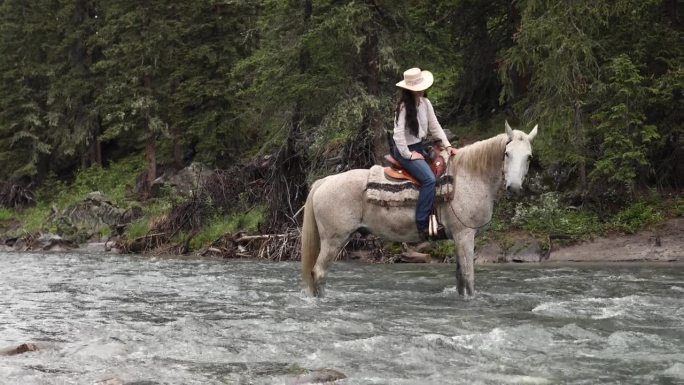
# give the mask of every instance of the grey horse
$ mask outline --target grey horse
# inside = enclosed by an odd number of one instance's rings
[[[532,152],[531,143],[537,133],[537,125],[528,133],[512,129],[506,121],[505,133],[463,147],[449,161],[448,169],[454,180],[453,197],[450,201],[437,205],[438,214],[450,237],[456,243],[457,265],[457,288],[460,295],[474,295],[474,240],[477,230],[491,220],[495,198],[502,187],[509,193],[520,193],[527,172]],[[361,228],[387,240],[401,242],[415,242],[420,239],[415,226],[415,209],[411,207],[385,207],[367,202],[365,195],[370,170],[356,169],[322,178],[314,182],[311,188],[305,205],[301,247],[303,279],[310,295],[322,296],[327,271],[350,235]]]

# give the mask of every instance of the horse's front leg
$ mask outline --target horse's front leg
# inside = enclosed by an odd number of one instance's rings
[[[462,295],[466,294],[471,296],[474,295],[474,244],[475,230],[471,229],[465,229],[454,235],[454,239],[456,244],[457,260],[456,276],[458,293]]]

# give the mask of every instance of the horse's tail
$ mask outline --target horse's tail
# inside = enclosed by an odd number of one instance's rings
[[[304,211],[304,215],[302,231],[301,248],[302,274],[303,279],[307,286],[309,292],[315,295],[315,285],[312,271],[317,260],[318,255],[320,251],[320,237],[313,207],[313,195],[319,184],[319,181],[313,184],[306,201]]]

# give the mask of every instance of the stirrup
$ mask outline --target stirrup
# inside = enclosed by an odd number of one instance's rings
[[[446,230],[442,224],[438,222],[436,214],[431,214],[429,218],[428,235],[429,239],[433,241],[440,240],[444,240],[448,238],[446,234]]]

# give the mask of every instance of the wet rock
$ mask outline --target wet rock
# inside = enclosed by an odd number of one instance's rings
[[[346,375],[341,372],[334,369],[318,369],[302,375],[298,376],[293,384],[301,385],[306,384],[312,384],[333,383],[338,380],[346,378]]]
[[[153,181],[151,188],[154,195],[158,195],[161,190],[165,188],[171,189],[175,195],[179,195],[185,197],[190,197],[207,178],[211,173],[211,169],[197,162],[193,162],[192,164],[175,173],[170,171],[165,173],[161,176]]]
[[[530,238],[522,239],[516,240],[515,244],[510,248],[506,254],[507,261],[514,262],[540,262],[544,254],[545,254],[541,247],[539,242]]]
[[[117,378],[108,378],[110,379],[106,379],[99,381],[95,382],[94,385],[124,385],[124,382],[121,380]]]
[[[97,233],[108,232],[110,229],[113,234],[123,231],[125,225],[142,216],[142,208],[138,207],[130,208],[125,210],[116,206],[112,201],[99,191],[95,191],[88,194],[84,200],[60,212],[54,207],[50,219],[57,229],[58,234],[76,244],[82,244],[93,238]]]
[[[31,343],[25,343],[13,348],[0,349],[0,356],[8,356],[26,353],[26,352],[39,351],[39,347],[35,344]]]
[[[500,239],[496,241],[492,240],[478,247],[475,251],[475,264],[519,262],[539,262],[547,257],[548,253],[542,246],[541,242],[527,235],[520,234],[516,234],[509,238]]]
[[[89,242],[79,247],[83,251],[96,253],[98,252],[102,252],[106,251],[106,242]]]
[[[136,206],[124,210],[124,211],[118,220],[117,225],[122,225],[129,224],[136,220],[140,218],[144,215],[142,207]]]
[[[429,254],[423,253],[413,250],[409,250],[404,252],[398,256],[396,262],[415,263],[431,263],[431,257]]]
[[[498,242],[488,242],[476,248],[475,253],[475,264],[497,263],[506,261],[504,251]]]
[[[31,249],[35,250],[54,251],[66,251],[72,249],[76,247],[72,242],[61,237],[61,236],[49,233],[45,233],[40,235],[31,245]]]
[[[125,211],[112,203],[105,195],[98,191],[95,191],[88,194],[84,200],[71,207],[64,210],[62,217],[68,220],[68,223],[77,228],[99,229],[105,227],[110,227],[119,223]]]

